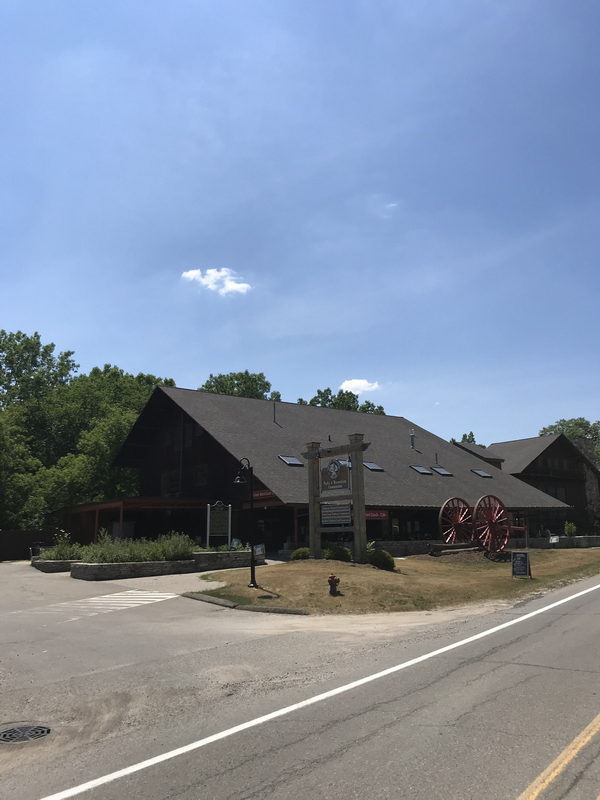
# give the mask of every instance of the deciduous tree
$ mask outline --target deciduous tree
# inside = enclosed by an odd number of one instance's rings
[[[5,408],[14,403],[41,399],[50,391],[69,382],[78,366],[72,358],[73,351],[66,351],[54,354],[55,347],[54,343],[42,344],[39,332],[29,335],[19,331],[12,333],[0,329],[0,408]]]
[[[258,399],[268,399],[280,401],[282,396],[276,391],[271,392],[271,384],[263,373],[251,373],[246,370],[242,372],[233,372],[224,374],[210,375],[203,385],[198,388],[202,391]]]
[[[330,408],[334,408],[340,410],[349,410],[375,414],[385,414],[383,406],[375,404],[368,400],[360,404],[358,395],[346,390],[340,390],[334,395],[330,387],[325,388],[327,389],[317,391],[314,397],[308,402],[301,398],[298,399],[298,404]]]

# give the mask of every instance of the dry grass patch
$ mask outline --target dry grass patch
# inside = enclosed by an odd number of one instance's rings
[[[313,614],[364,613],[422,610],[496,599],[514,599],[539,589],[552,587],[600,572],[600,548],[575,550],[530,551],[533,580],[511,578],[511,564],[488,561],[482,553],[461,553],[436,558],[420,555],[396,560],[397,572],[391,573],[368,566],[334,561],[299,561],[256,568],[256,574],[260,589],[248,589],[249,572],[248,568],[218,573],[218,579],[228,583],[225,587],[206,593],[234,600],[239,603],[301,609]],[[329,595],[327,578],[333,572],[340,580],[338,597]]]

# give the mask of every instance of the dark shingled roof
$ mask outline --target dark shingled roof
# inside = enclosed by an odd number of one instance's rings
[[[306,468],[286,466],[278,456],[295,456],[304,462],[302,455],[308,442],[319,441],[324,448],[348,443],[348,434],[363,433],[365,442],[372,443],[363,456],[379,464],[385,472],[365,472],[366,504],[372,506],[439,508],[448,498],[458,495],[473,505],[484,494],[496,494],[507,507],[515,509],[566,508],[565,504],[482,461],[402,417],[368,414],[280,402],[243,398],[185,389],[160,387],[154,393],[163,393],[200,425],[237,459],[245,457],[252,463],[256,477],[286,504],[306,504],[308,495]],[[410,465],[432,467],[437,463],[454,474],[450,477],[418,474]],[[480,478],[471,469],[486,469],[494,478]],[[126,442],[117,460],[125,464],[127,447]],[[414,435],[415,449],[411,449],[411,431]]]
[[[504,460],[503,456],[491,446],[487,447],[483,446],[484,445],[462,442],[454,442],[455,445],[478,456],[480,458],[484,460],[489,459],[500,461]]]
[[[524,439],[502,442],[491,443],[490,447],[496,452],[500,454],[504,461],[503,467],[504,471],[514,475],[522,472],[539,456],[563,434],[552,434],[554,435],[541,436]]]

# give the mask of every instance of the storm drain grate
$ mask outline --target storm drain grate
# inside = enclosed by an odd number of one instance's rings
[[[52,731],[49,727],[41,725],[24,725],[8,728],[0,731],[0,742],[7,743],[22,743],[41,738],[47,736]]]

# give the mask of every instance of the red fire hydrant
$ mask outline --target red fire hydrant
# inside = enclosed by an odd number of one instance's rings
[[[337,588],[340,582],[340,578],[336,577],[333,573],[328,577],[329,591],[331,595],[337,595]]]

